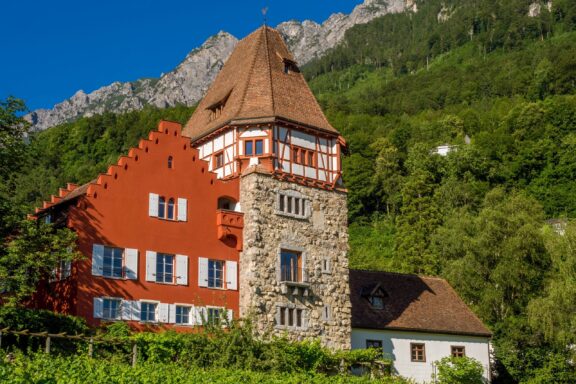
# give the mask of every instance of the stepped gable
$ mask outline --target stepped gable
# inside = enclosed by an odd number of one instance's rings
[[[162,145],[167,137],[170,140],[179,140],[183,151],[190,151],[194,160],[198,159],[199,166],[206,182],[210,184],[221,181],[217,179],[217,174],[213,172],[205,172],[208,168],[208,163],[199,158],[198,150],[190,145],[190,139],[182,134],[182,127],[179,123],[167,121],[161,121],[158,125],[158,130],[149,132],[148,139],[140,139],[138,146],[130,149],[127,156],[120,156],[116,164],[110,165],[106,173],[102,173],[95,179],[81,186],[72,183],[68,183],[66,188],[60,188],[58,195],[51,195],[50,201],[44,201],[42,207],[35,208],[35,214],[28,216],[33,219],[50,208],[72,201],[80,197],[85,196],[97,197],[99,191],[105,191],[108,187],[108,183],[113,183],[118,177],[122,177],[122,172],[129,172],[132,166],[137,164],[140,158],[147,155],[150,148],[155,145]]]
[[[352,305],[352,327],[356,328],[426,332],[490,337],[491,333],[478,318],[461,299],[448,282],[440,278],[397,273],[357,270],[350,270],[350,294]],[[373,308],[368,299],[369,294],[377,290],[384,293],[382,309]]]
[[[239,42],[235,49],[203,99],[184,128],[184,134],[196,140],[227,125],[269,123],[283,120],[335,134],[339,134],[327,120],[281,36],[277,31],[267,26],[263,26]],[[214,118],[213,111],[218,109],[219,114]]]

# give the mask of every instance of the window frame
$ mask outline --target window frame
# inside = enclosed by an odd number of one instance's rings
[[[205,321],[207,325],[214,325],[214,326],[223,324],[222,323],[222,319],[224,308],[220,307],[207,306],[206,309],[206,317]],[[214,316],[214,312],[216,312],[216,316]],[[217,321],[213,320],[217,319]]]
[[[161,284],[175,284],[175,254],[162,253],[158,252],[156,254],[156,267],[155,282]],[[165,262],[169,257],[172,261],[171,266],[171,272],[169,273],[166,272],[166,266],[170,264]],[[166,275],[171,275],[171,278],[168,282],[166,279]],[[162,266],[162,271],[159,271],[159,266]],[[158,279],[162,276],[161,280]],[[162,262],[159,261],[162,260]]]
[[[304,283],[303,255],[302,251],[295,250],[287,248],[280,248],[280,282]]]
[[[109,321],[116,320],[120,320],[122,317],[122,299],[118,298],[110,297],[102,297],[102,319],[105,320]],[[116,302],[117,304],[116,308],[114,309],[116,312],[114,317],[110,316],[106,316],[106,303],[111,304],[109,303]],[[112,308],[110,306],[108,309],[108,314],[110,315],[111,313]]]
[[[466,355],[465,346],[459,345],[451,345],[451,356],[454,357],[466,357]],[[461,352],[457,352],[456,350],[458,350],[461,349]]]
[[[208,283],[207,287],[211,289],[224,289],[224,281],[225,265],[225,261],[221,260],[213,259],[208,259]],[[215,264],[220,264],[220,269],[214,268]],[[220,286],[214,284],[218,281],[220,281]],[[217,272],[220,271],[220,277],[217,277]],[[215,274],[212,277],[211,274]],[[211,269],[212,271],[213,273],[211,273]],[[212,286],[211,284],[212,281]]]
[[[220,151],[213,154],[213,169],[218,169],[224,167],[225,164],[224,151]]]
[[[192,306],[188,305],[185,305],[175,304],[175,315],[174,324],[181,326],[184,325],[190,325],[191,323],[191,317],[193,314],[192,310]],[[184,315],[183,313],[178,314],[179,310],[186,309],[188,314]],[[182,321],[183,316],[187,316],[187,321],[185,322]],[[179,316],[180,317],[180,321],[178,321]]]
[[[410,354],[411,362],[425,363],[426,361],[426,352],[425,343],[410,343]],[[422,359],[418,359],[418,353],[422,353]],[[417,349],[421,347],[421,351]]]
[[[121,279],[125,278],[125,249],[116,247],[108,246],[103,245],[102,262],[102,272],[101,276],[105,278],[117,279]],[[119,255],[121,265],[120,266],[120,276],[114,276],[113,270],[118,268],[114,266],[114,258],[119,256],[112,255],[107,257],[106,254],[107,250],[120,251],[120,257]],[[106,265],[105,261],[107,258],[111,258],[110,271],[110,275],[106,274]]]
[[[275,212],[276,214],[293,218],[305,220],[309,219],[311,214],[310,201],[305,195],[293,190],[278,190],[276,193],[276,207]]]
[[[159,302],[153,301],[140,301],[140,322],[147,323],[157,323],[158,321],[158,310]],[[147,311],[146,310],[147,316],[146,315],[147,318],[150,313],[153,313],[154,319],[152,320],[148,319],[143,319],[143,313],[145,313],[144,308],[144,306],[148,307],[149,306],[153,306],[154,310],[153,312]]]
[[[249,157],[260,157],[265,155],[264,144],[265,137],[261,137],[260,138],[256,138],[244,139],[243,142],[244,156]],[[250,153],[248,153],[247,148],[247,144],[249,143],[251,144],[251,148]],[[260,143],[261,149],[261,153],[258,153],[257,148],[258,150],[258,143]]]
[[[275,327],[283,329],[303,330],[307,329],[306,314],[306,308],[297,307],[293,305],[277,305],[277,315]]]

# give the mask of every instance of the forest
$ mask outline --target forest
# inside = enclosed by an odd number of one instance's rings
[[[388,15],[348,30],[343,43],[301,69],[331,122],[344,136],[349,146],[344,160],[344,178],[348,193],[351,267],[444,276],[494,333],[493,343],[498,383],[571,383],[576,381],[576,223],[576,85],[576,3],[569,0],[542,1],[538,15],[528,16],[528,0],[419,0],[418,12]],[[194,108],[182,106],[168,109],[149,108],[121,115],[105,114],[79,120],[27,136],[28,144],[2,154],[0,197],[1,235],[6,238],[33,207],[67,182],[83,183],[92,179],[153,129],[160,118],[185,123]],[[13,98],[2,103],[1,127],[9,126],[11,113],[26,108]],[[0,248],[0,278],[5,257],[16,250]],[[434,152],[442,144],[451,149],[445,157]],[[14,140],[3,133],[0,140]]]

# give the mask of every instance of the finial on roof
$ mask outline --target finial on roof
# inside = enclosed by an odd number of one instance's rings
[[[262,9],[263,21],[263,25],[266,26],[267,24],[267,18],[268,6],[267,6],[263,8]]]

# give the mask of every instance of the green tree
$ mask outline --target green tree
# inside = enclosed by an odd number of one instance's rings
[[[437,376],[440,384],[483,384],[484,382],[482,365],[475,359],[467,357],[449,357],[442,358],[436,365],[438,372]]]

